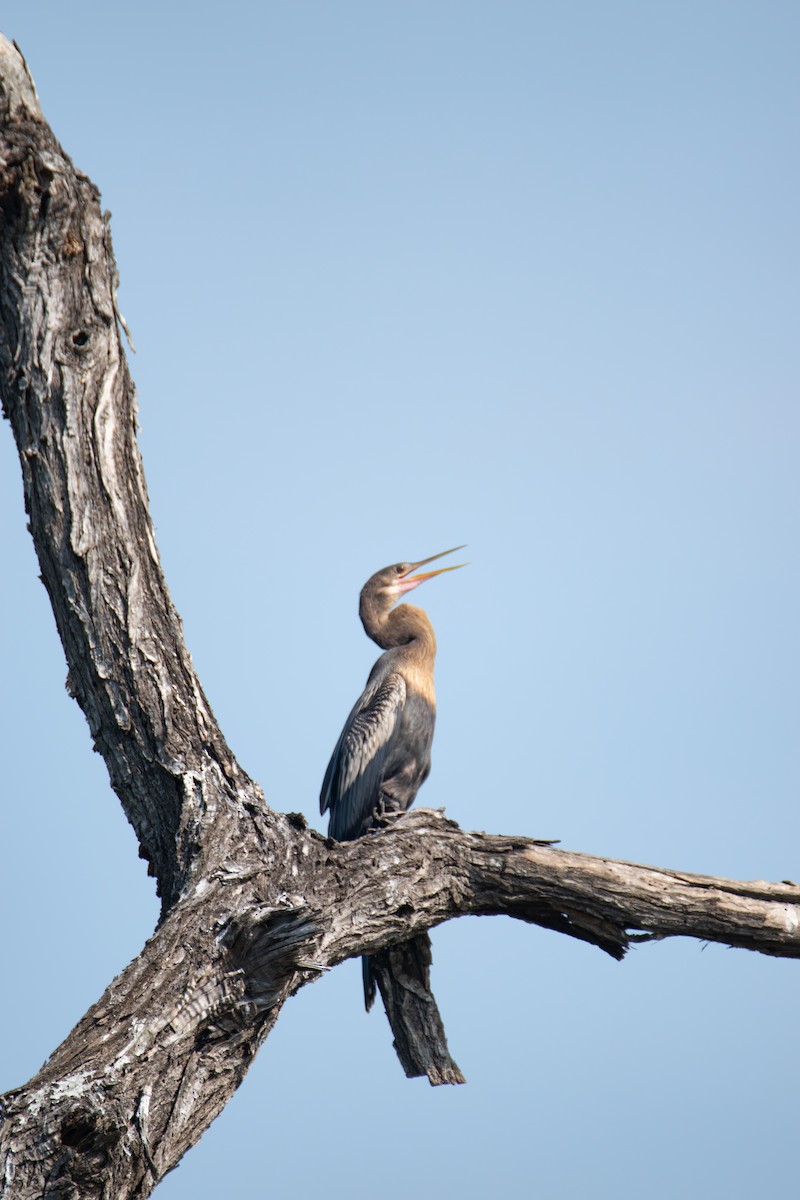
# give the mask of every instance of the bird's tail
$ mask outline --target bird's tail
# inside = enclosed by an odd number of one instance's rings
[[[374,1002],[376,995],[376,981],[370,957],[362,956],[362,973],[365,1005],[366,1011],[369,1012]]]

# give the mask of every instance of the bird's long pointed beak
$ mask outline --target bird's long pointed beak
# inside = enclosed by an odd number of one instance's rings
[[[413,575],[411,573],[421,567],[466,547],[461,545],[419,561],[411,565],[408,572],[402,577],[399,586],[401,591],[406,592],[418,586],[423,582],[440,574],[460,568],[469,564],[464,563],[436,569],[431,571]]]

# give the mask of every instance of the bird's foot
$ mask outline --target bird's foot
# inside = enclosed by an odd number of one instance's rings
[[[397,820],[405,815],[405,810],[399,809],[387,808],[382,802],[374,811],[373,816],[374,827],[382,827],[390,825]]]

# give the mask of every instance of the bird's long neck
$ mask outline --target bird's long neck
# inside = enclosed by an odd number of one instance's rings
[[[362,602],[360,609],[360,617],[367,635],[384,650],[407,646],[411,655],[433,661],[436,651],[436,640],[432,625],[427,615],[423,610],[409,604],[404,603],[389,611],[381,610],[377,606]]]

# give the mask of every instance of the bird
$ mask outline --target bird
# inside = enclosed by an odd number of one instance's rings
[[[432,743],[436,711],[434,684],[435,634],[429,618],[422,609],[397,601],[428,579],[467,565],[463,563],[414,574],[422,567],[465,547],[459,546],[412,563],[398,563],[379,570],[368,579],[360,592],[359,615],[365,632],[384,652],[372,666],[365,688],[347,718],[324,775],[320,798],[320,814],[330,811],[328,836],[337,841],[355,840],[374,828],[385,815],[406,812],[430,772]],[[375,982],[368,955],[362,961],[365,1006],[368,1012],[375,998]]]

